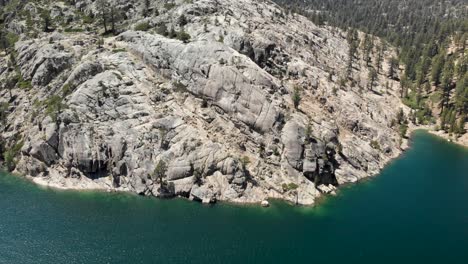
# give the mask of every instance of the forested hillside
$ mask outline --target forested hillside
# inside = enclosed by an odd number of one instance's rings
[[[468,108],[467,67],[466,48],[468,32],[468,6],[466,0],[451,0],[447,1],[427,0],[412,0],[406,1],[396,0],[274,0],[279,4],[285,6],[292,12],[300,13],[306,16],[317,24],[327,24],[340,27],[344,29],[355,28],[376,36],[382,37],[392,45],[399,47],[399,56],[392,62],[399,65],[402,72],[400,80],[403,90],[401,95],[405,103],[415,110],[411,117],[417,123],[432,123],[439,118],[439,128],[449,133],[463,134]],[[363,49],[375,49],[372,43],[362,43]]]

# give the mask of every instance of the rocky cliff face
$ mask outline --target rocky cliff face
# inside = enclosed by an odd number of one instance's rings
[[[350,79],[345,78],[349,47],[345,32],[329,27],[318,27],[301,16],[286,13],[270,1],[240,0],[204,0],[164,2],[152,0],[150,6],[138,0],[114,1],[112,7],[120,12],[115,36],[102,35],[99,1],[76,1],[71,4],[60,2],[46,5],[54,22],[50,31],[38,33],[28,22],[39,18],[41,3],[32,0],[21,7],[29,20],[20,15],[10,16],[5,20],[8,29],[21,36],[11,55],[0,56],[0,102],[8,105],[1,133],[7,149],[19,148],[14,159],[16,172],[34,177],[36,182],[63,188],[91,188],[130,191],[138,194],[165,197],[178,195],[205,202],[220,200],[239,202],[258,202],[268,198],[279,198],[302,204],[311,204],[323,193],[333,192],[336,186],[376,174],[388,161],[400,153],[401,139],[392,124],[400,107],[398,84],[380,74],[372,85],[367,78],[368,70],[362,58],[355,58]],[[155,177],[155,169],[163,161],[168,166],[162,177]],[[171,28],[182,40],[171,38]],[[391,56],[392,50],[387,50],[385,60]]]

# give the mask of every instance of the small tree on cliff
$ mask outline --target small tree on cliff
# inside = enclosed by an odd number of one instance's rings
[[[119,21],[121,18],[121,13],[119,9],[118,9],[113,1],[102,0],[98,0],[97,4],[99,13],[101,17],[101,21],[103,25],[104,29],[104,33],[109,33],[109,32],[115,35],[117,33],[116,30],[116,25]],[[110,30],[109,27],[109,23],[110,25]]]
[[[369,81],[368,84],[369,90],[371,90],[372,92],[375,83],[377,79],[378,75],[377,77],[377,72],[374,68],[370,67],[369,70],[368,77]]]
[[[163,185],[163,179],[166,177],[167,167],[166,163],[162,160],[160,160],[157,164],[154,170],[153,174],[153,178],[159,180],[161,188]]]
[[[295,87],[294,90],[292,97],[293,102],[295,110],[296,109],[298,109],[301,99],[302,99],[300,91],[298,87]]]
[[[118,9],[116,8],[114,4],[112,4],[110,10],[110,14],[111,30],[112,34],[116,35],[116,24],[120,18],[120,13]]]
[[[96,4],[100,15],[101,17],[101,21],[103,25],[104,29],[104,33],[107,33],[108,31],[108,14],[109,6],[107,1],[105,0],[98,0]]]
[[[50,27],[51,25],[51,21],[50,12],[47,10],[43,10],[40,16],[43,21],[43,31],[45,32],[49,32],[51,31]]]
[[[178,19],[178,23],[180,27],[181,27],[185,26],[188,22],[186,17],[184,17],[186,16],[182,14]]]
[[[399,62],[397,58],[393,57],[390,60],[389,64],[388,73],[388,77],[392,79],[395,79],[397,77],[399,68]]]
[[[143,11],[143,15],[144,17],[148,17],[149,16],[150,4],[151,6],[150,0],[145,0],[144,3]]]
[[[3,103],[0,103],[0,127],[6,124],[6,120],[8,113],[9,103],[5,102],[1,102]]]
[[[6,32],[4,32],[4,31],[0,29],[0,50],[4,50],[6,51],[8,47],[8,42],[6,38]]]

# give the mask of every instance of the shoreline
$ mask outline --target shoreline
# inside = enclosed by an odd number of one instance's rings
[[[323,193],[315,200],[313,204],[307,205],[297,204],[285,197],[275,196],[267,197],[261,201],[245,201],[223,200],[217,200],[213,203],[209,203],[206,205],[213,205],[217,203],[223,203],[238,206],[252,206],[265,207],[261,205],[263,201],[281,201],[293,206],[308,208],[313,208],[319,205],[329,197],[338,196],[341,188],[358,184],[364,181],[371,180],[379,175],[379,173],[391,163],[403,156],[406,151],[411,147],[411,139],[415,131],[421,130],[445,140],[463,147],[468,148],[468,141],[458,142],[452,140],[448,134],[444,134],[438,133],[429,126],[418,126],[412,125],[408,127],[408,137],[404,139],[401,148],[401,153],[393,158],[388,160],[384,166],[380,169],[378,173],[367,176],[354,182],[349,182],[342,184],[336,188],[336,194],[327,194]],[[108,193],[121,193],[139,196],[140,195],[124,188],[114,188],[107,177],[97,181],[90,179],[67,178],[57,177],[35,177],[27,175],[23,175],[3,170],[7,173],[13,176],[23,178],[39,186],[62,191],[75,191],[77,192],[86,191]],[[161,197],[142,195],[149,198],[164,199],[184,199],[193,203],[194,200],[184,196],[177,195],[173,197]]]
[[[453,143],[462,147],[468,148],[468,133],[463,134],[461,137],[457,138],[453,135],[450,135],[450,134],[443,131],[437,131],[434,129],[435,125],[418,125],[410,124],[408,127],[408,133],[410,138],[412,134],[412,133],[417,130],[423,130],[431,134],[447,141],[450,143]]]

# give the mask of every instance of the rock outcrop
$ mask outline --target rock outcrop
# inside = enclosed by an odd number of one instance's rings
[[[1,102],[9,103],[1,134],[9,149],[20,140],[23,144],[16,158],[16,172],[34,176],[36,182],[64,188],[87,188],[119,190],[161,197],[181,196],[206,203],[219,200],[246,203],[263,201],[269,198],[279,198],[300,204],[311,204],[323,193],[333,193],[336,186],[376,174],[389,160],[401,153],[399,136],[391,124],[401,106],[398,96],[399,84],[380,74],[372,90],[367,89],[367,68],[363,58],[356,58],[349,81],[344,82],[349,49],[344,32],[334,28],[317,26],[301,16],[287,13],[269,1],[239,0],[210,0],[177,1],[170,7],[163,1],[153,1],[148,10],[159,10],[158,15],[143,15],[144,1],[131,0],[114,2],[125,21],[118,26],[119,35],[101,39],[98,22],[87,24],[87,32],[67,32],[41,33],[31,40],[20,26],[23,39],[15,44],[16,70],[7,57],[0,57]],[[70,17],[70,27],[81,25],[76,15],[78,11],[91,17],[100,15],[95,1],[77,0],[74,6],[56,4],[53,8],[55,16]],[[189,34],[190,40],[171,39],[162,32],[164,28]],[[21,88],[20,82],[10,81],[18,74],[30,87]],[[299,107],[295,109],[292,98],[295,93],[300,93]],[[161,178],[156,175],[162,161],[167,167]],[[142,23],[148,25],[149,31],[132,30]],[[10,20],[10,25],[21,25],[21,16]],[[26,7],[33,11],[36,4],[30,2]],[[387,50],[386,60],[392,55],[392,50]]]

